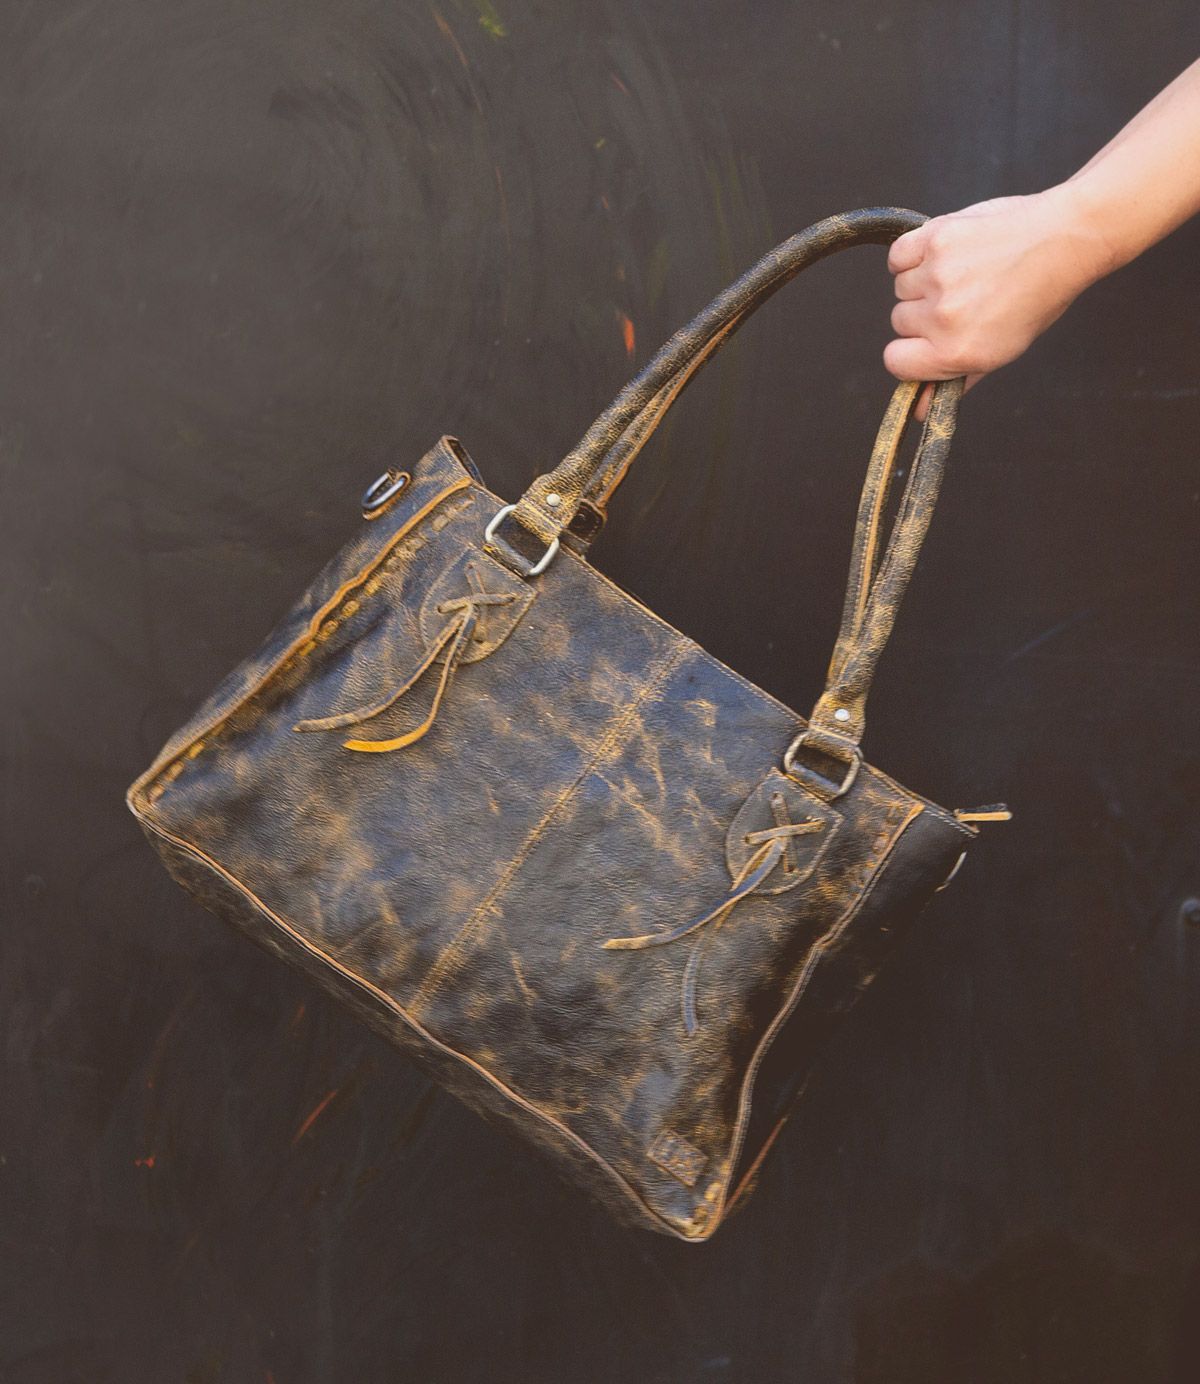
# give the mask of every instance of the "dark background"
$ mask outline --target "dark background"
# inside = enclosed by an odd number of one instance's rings
[[[192,904],[164,874],[121,802],[125,786],[358,524],[358,494],[383,466],[416,458],[445,430],[463,437],[493,489],[511,498],[556,461],[658,343],[777,240],[837,209],[892,202],[934,213],[1066,177],[1200,50],[1195,2],[709,0],[0,0],[0,621],[3,868],[0,988],[0,1378],[7,1384],[527,1384],[909,1384],[1143,1384],[1200,1378],[1200,1231],[1197,1181],[1200,937],[1182,905],[1200,891],[1199,224],[1186,228],[1084,297],[1029,354],[967,397],[943,502],[874,695],[868,755],[903,782],[953,807],[1007,799],[1017,820],[989,832],[840,1036],[748,1206],[703,1248],[618,1229],[522,1148],[444,1096],[318,992]],[[890,384],[880,362],[892,290],[881,250],[824,263],[773,301],[690,390],[622,490],[596,564],[712,651],[802,711],[817,694],[836,626],[857,486]]]

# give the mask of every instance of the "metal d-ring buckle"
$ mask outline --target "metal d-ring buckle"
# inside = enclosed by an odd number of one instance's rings
[[[392,468],[382,473],[364,492],[361,503],[364,518],[374,518],[389,501],[402,491],[411,481],[410,473]]]
[[[546,569],[560,549],[560,539],[556,536],[536,563],[523,574],[530,577],[538,575]],[[484,532],[485,543],[496,544],[496,530],[503,519],[513,512],[517,507],[514,502],[501,507],[485,527]],[[511,550],[511,546],[500,539],[502,545]]]
[[[783,771],[792,777],[818,783],[826,788],[833,787],[835,791],[829,797],[834,798],[842,796],[853,785],[862,762],[861,749],[856,745],[851,746],[851,756],[844,776],[839,786],[808,766],[795,764],[795,755],[803,744],[808,733],[807,727],[797,735],[788,746],[783,757]]]

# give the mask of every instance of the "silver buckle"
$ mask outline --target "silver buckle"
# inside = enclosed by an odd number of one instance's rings
[[[485,527],[484,532],[484,542],[497,546],[496,530],[503,519],[513,512],[517,507],[514,502],[501,507]],[[560,539],[556,536],[551,542],[542,556],[523,575],[530,577],[538,575],[545,570],[557,554],[560,547]],[[500,538],[499,544],[506,548],[516,556],[520,557],[511,546]]]
[[[411,476],[409,472],[390,469],[380,475],[367,489],[362,496],[361,505],[364,518],[371,518],[378,514],[384,506],[411,482]]]
[[[834,784],[807,766],[795,764],[795,755],[802,745],[808,732],[807,728],[797,735],[788,746],[783,757],[783,771],[793,777],[819,783],[827,787],[834,787],[835,791],[829,797],[836,798],[845,794],[854,783],[862,762],[861,748],[854,744],[845,775],[839,786]]]

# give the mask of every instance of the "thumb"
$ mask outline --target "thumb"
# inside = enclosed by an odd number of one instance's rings
[[[885,368],[899,380],[938,380],[951,377],[954,373],[940,368],[937,363],[938,354],[930,341],[922,336],[896,338],[888,343],[884,349],[883,360]]]

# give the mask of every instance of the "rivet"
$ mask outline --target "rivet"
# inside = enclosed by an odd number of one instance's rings
[[[851,713],[846,707],[837,707],[834,712],[834,719],[840,722],[844,722],[849,721]]]
[[[549,492],[546,497],[546,504],[551,508],[557,508],[561,503],[561,496],[555,492]]]

